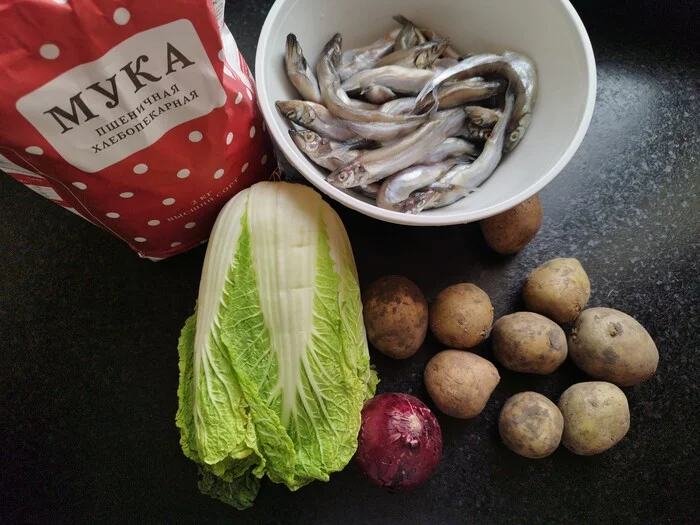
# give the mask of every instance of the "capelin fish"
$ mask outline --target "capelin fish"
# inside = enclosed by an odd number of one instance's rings
[[[457,59],[451,58],[439,58],[431,65],[429,69],[437,74],[442,72],[446,69],[455,65],[459,62]]]
[[[430,165],[425,165],[421,164],[412,166],[388,177],[383,181],[376,197],[376,203],[381,208],[393,210],[400,210],[400,204],[410,196],[414,192],[436,181],[454,165],[459,161],[456,158],[449,161],[445,161]]]
[[[359,138],[356,134],[349,129],[337,119],[331,115],[329,111],[322,105],[307,101],[293,100],[288,101],[280,101],[276,102],[276,106],[283,116],[298,125],[308,129],[317,133],[324,137],[337,141],[346,141]]]
[[[291,33],[287,35],[286,43],[285,64],[287,73],[290,80],[304,99],[310,101],[317,103],[321,103],[321,94],[316,76],[304,57],[302,49],[295,35]]]
[[[332,171],[351,162],[362,154],[364,150],[353,149],[353,144],[342,143],[325,138],[314,132],[306,130],[289,130],[289,134],[296,145],[315,163],[320,166]]]
[[[502,116],[502,112],[498,110],[477,106],[465,106],[463,109],[467,117],[467,121],[475,126],[493,128],[498,122]]]
[[[474,188],[470,189],[459,185],[453,184],[443,183],[436,181],[425,188],[425,191],[432,191],[437,197],[430,207],[430,209],[434,209],[444,207],[452,204],[478,191],[478,188]],[[456,171],[468,168],[468,165],[460,165],[453,168]]]
[[[487,140],[493,128],[500,119],[502,115],[501,111],[493,109],[486,108],[479,106],[467,106],[463,108],[467,117],[465,125],[459,134],[471,140],[482,141]]]
[[[461,138],[452,137],[445,140],[420,160],[420,164],[433,164],[442,162],[451,157],[464,156],[464,155],[477,156],[479,151],[474,144]]]
[[[458,107],[470,102],[487,99],[501,92],[505,87],[505,83],[498,81],[493,81],[475,80],[472,79],[460,81],[452,82],[445,84],[438,89],[438,105],[439,109],[448,109]],[[427,97],[422,103],[416,106],[416,113],[421,113],[426,110],[426,106],[434,103],[433,97]]]
[[[415,192],[400,205],[401,211],[408,213],[418,213],[423,209],[450,204],[465,196],[465,191],[470,192],[479,186],[488,179],[498,166],[503,154],[508,123],[514,109],[515,96],[510,88],[506,98],[506,103],[503,115],[491,132],[482,152],[476,160],[470,166],[457,165],[452,168],[436,182],[462,187],[462,189],[447,193],[433,189]],[[359,156],[354,163],[363,157]]]
[[[423,42],[419,42],[419,34],[415,27],[412,23],[409,22],[404,24],[396,38],[394,50],[398,50],[407,49],[415,46]]]
[[[390,114],[398,115],[402,115],[410,114],[415,108],[415,99],[412,97],[404,97],[388,102],[384,104],[379,107],[379,111]]]
[[[358,109],[370,110],[371,111],[379,109],[380,105],[355,99],[351,99],[346,92],[341,89],[337,90],[337,95],[341,101],[350,107]]]
[[[395,93],[408,94],[418,94],[436,75],[433,71],[425,69],[417,69],[394,65],[379,67],[360,72],[354,75],[343,83],[341,87],[346,93],[353,94],[361,92],[370,86],[375,85],[383,86],[390,89]]]
[[[318,63],[317,70],[323,105],[337,118],[357,122],[388,122],[392,123],[421,122],[427,120],[427,115],[392,115],[375,110],[362,109],[348,104],[349,97],[341,87],[335,67],[340,59],[342,38],[340,34],[336,34],[325,46]]]
[[[439,58],[432,64],[431,68],[437,68],[446,69],[454,66],[460,61],[455,58],[444,57],[446,58]]]
[[[381,38],[369,45],[364,47],[348,50],[343,53],[337,66],[337,70],[339,77],[342,81],[350,77],[360,71],[373,67],[380,59],[389,54],[394,50],[396,40],[402,28],[396,28]]]
[[[414,130],[422,124],[422,122],[409,121],[396,123],[374,122],[363,122],[347,121],[341,120],[342,124],[356,135],[372,141],[385,142],[390,141]]]
[[[537,72],[534,64],[529,58],[506,50],[503,55],[489,54],[474,55],[447,69],[438,75],[424,87],[417,97],[417,108],[429,97],[434,96],[434,91],[448,81],[461,80],[476,76],[490,76],[495,75],[505,78],[514,89],[515,97],[514,109],[507,127],[507,135],[505,143],[505,150],[510,151],[515,148],[524,135],[530,124],[532,111],[537,99]]]
[[[365,97],[369,102],[377,104],[383,104],[392,100],[396,99],[397,95],[389,88],[384,86],[372,84],[362,90],[361,95]]]
[[[404,26],[410,24],[416,27],[419,37],[426,41],[430,40],[437,41],[445,40],[431,29],[418,26],[403,16],[401,15],[397,15],[393,17],[393,19]],[[462,54],[455,49],[452,45],[448,45],[443,52],[443,56],[447,58],[451,58],[459,60]]]
[[[442,53],[450,41],[445,39],[438,42],[431,41],[417,45],[411,48],[398,50],[386,56],[376,63],[377,68],[390,65],[401,66],[410,68],[425,69],[429,67]]]
[[[372,184],[360,186],[353,188],[352,191],[369,198],[375,200],[379,192],[380,187],[380,183],[372,183]]]
[[[328,176],[327,180],[336,187],[349,188],[378,181],[416,163],[447,138],[455,134],[462,126],[466,118],[464,112],[460,110],[448,110],[434,115],[424,124],[414,131],[389,145],[365,153],[347,165],[334,171]]]

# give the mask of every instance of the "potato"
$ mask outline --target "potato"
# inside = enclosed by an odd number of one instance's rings
[[[523,296],[527,309],[543,315],[561,324],[573,322],[589,300],[590,294],[590,283],[587,275],[577,259],[557,258],[546,262],[531,272],[527,279],[523,291]]]
[[[622,440],[629,430],[630,424],[630,414],[626,395],[613,383],[594,381],[575,384],[565,391],[558,402],[558,406],[564,418],[564,431],[562,437],[562,443],[572,452],[579,455],[589,456],[604,452]]]
[[[440,292],[431,307],[430,312],[430,327],[433,334],[440,342],[449,347],[464,349],[474,347],[489,337],[493,321],[493,307],[487,294],[473,283],[461,283],[449,287]]]
[[[532,312],[519,312],[499,318],[495,323],[492,332],[492,347],[495,357],[508,369],[518,372],[546,375],[553,372],[563,363],[567,356],[567,348],[566,335],[560,326],[543,316]]]
[[[659,359],[657,347],[649,334],[635,319],[624,313],[614,309],[597,307],[585,310],[580,314],[573,327],[569,341],[570,355],[575,364],[590,376],[622,386],[636,385],[646,380],[655,373]]]
[[[489,247],[498,253],[505,255],[515,254],[521,250],[535,237],[541,226],[543,217],[543,211],[539,196],[535,195],[520,204],[504,212],[481,221],[480,226],[485,240]]]
[[[521,392],[508,399],[501,410],[499,417],[499,432],[505,445],[514,452],[522,456],[534,459],[543,458],[552,454],[560,444],[564,425],[563,417],[557,406],[543,395],[535,392]]]
[[[439,410],[450,416],[458,418],[472,418],[478,416],[483,410],[490,396],[501,379],[495,366],[489,361],[473,353],[451,349],[439,352],[428,363],[424,372],[424,382],[429,395]]]
[[[418,286],[405,277],[393,275],[380,278],[367,287],[363,295],[363,311],[368,340],[378,350],[392,358],[405,359],[414,355],[425,339],[428,325],[428,308],[426,300]]]

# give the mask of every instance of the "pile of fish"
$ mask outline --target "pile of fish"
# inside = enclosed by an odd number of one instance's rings
[[[503,155],[516,147],[528,128],[537,94],[537,75],[535,65],[529,58],[517,53],[463,55],[453,48],[449,40],[400,16],[395,16],[401,26],[368,46],[342,52],[342,35],[336,34],[324,47],[314,72],[304,57],[302,49],[295,35],[287,36],[285,61],[287,73],[303,100],[277,101],[281,114],[300,128],[289,129],[292,140],[313,162],[329,171],[326,181],[339,188],[347,188],[375,200],[379,207],[406,213],[418,213],[422,210],[450,205],[473,192],[495,171]]]

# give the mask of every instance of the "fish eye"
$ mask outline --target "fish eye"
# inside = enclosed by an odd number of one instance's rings
[[[510,140],[513,142],[517,141],[519,139],[520,135],[519,131],[515,130],[517,131],[513,131],[510,135]]]

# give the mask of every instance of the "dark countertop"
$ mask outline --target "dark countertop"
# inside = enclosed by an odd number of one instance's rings
[[[553,256],[577,257],[588,272],[593,288],[590,305],[615,307],[636,317],[654,337],[661,355],[658,373],[647,383],[627,389],[633,425],[621,444],[598,456],[583,459],[561,448],[547,460],[531,461],[515,456],[499,442],[495,420],[506,397],[530,388],[556,400],[563,390],[586,377],[568,362],[550,377],[513,374],[499,367],[503,379],[481,417],[463,422],[439,415],[445,439],[444,456],[433,478],[416,492],[390,495],[372,488],[352,464],[328,483],[315,483],[294,493],[265,481],[254,508],[242,513],[198,493],[195,465],[182,455],[174,422],[178,376],[176,345],[179,332],[195,301],[205,247],[157,264],[140,259],[118,240],[0,175],[0,243],[2,258],[0,305],[3,365],[0,369],[0,466],[0,521],[7,523],[300,523],[700,523],[699,501],[700,330],[700,178],[700,5],[693,0],[672,2],[591,0],[575,2],[592,38],[599,74],[598,100],[590,130],[577,154],[559,177],[540,193],[546,213],[541,233],[516,257],[498,257],[486,249],[476,225],[416,229],[380,223],[334,204],[350,233],[363,285],[384,274],[400,273],[416,281],[430,300],[444,287],[462,281],[474,281],[491,295],[498,317],[520,307],[519,290],[528,271]],[[423,348],[408,362],[393,362],[373,352],[382,380],[379,391],[404,391],[428,400],[420,378],[426,361],[441,347],[429,336]],[[272,1],[230,0],[226,19],[251,67],[258,33]]]

